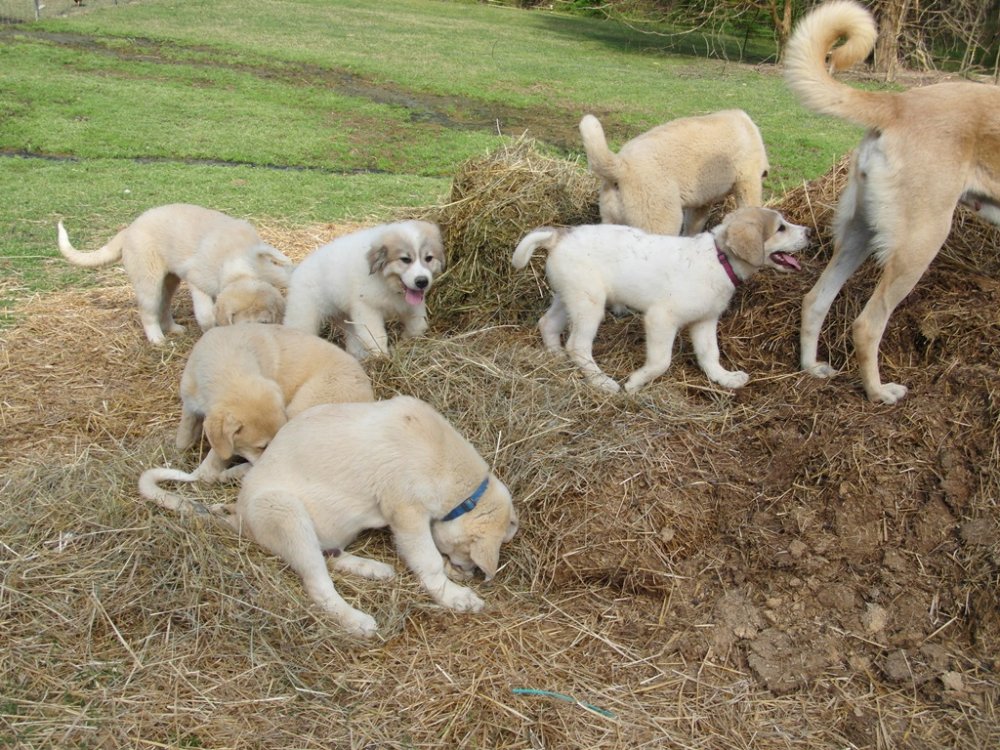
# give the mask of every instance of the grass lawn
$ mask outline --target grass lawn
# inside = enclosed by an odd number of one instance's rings
[[[766,187],[772,195],[824,172],[857,138],[856,128],[809,114],[794,102],[774,67],[751,67],[664,51],[665,42],[615,23],[558,13],[429,0],[305,0],[270,2],[152,0],[118,5],[94,3],[57,18],[0,27],[0,196],[0,226],[8,227],[0,261],[9,290],[46,290],[87,278],[56,259],[54,224],[63,218],[80,248],[93,249],[146,208],[174,201],[196,202],[253,220],[298,225],[327,221],[385,219],[404,207],[442,203],[458,164],[497,147],[502,139],[526,133],[569,159],[582,155],[576,125],[584,112],[599,114],[614,146],[663,120],[730,107],[745,108],[761,127],[773,166]]]

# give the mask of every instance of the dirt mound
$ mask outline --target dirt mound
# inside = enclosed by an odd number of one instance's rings
[[[996,233],[960,215],[948,246],[890,322],[882,350],[885,375],[912,388],[895,408],[865,402],[848,356],[847,331],[873,284],[874,266],[847,286],[821,339],[846,372],[827,382],[796,372],[799,302],[829,255],[828,222],[842,167],[777,204],[792,220],[816,225],[820,245],[800,275],[759,274],[736,298],[719,331],[723,357],[753,376],[748,387],[732,394],[707,382],[684,342],[671,370],[635,397],[611,397],[584,387],[568,363],[545,354],[531,323],[546,299],[543,276],[516,278],[508,257],[521,231],[564,215],[539,216],[531,192],[506,191],[468,216],[520,216],[504,233],[449,219],[447,205],[432,212],[446,227],[452,276],[435,291],[431,338],[399,345],[392,359],[371,366],[377,393],[418,395],[442,410],[491,462],[519,502],[522,524],[480,617],[459,617],[437,610],[409,576],[387,585],[337,578],[343,594],[380,620],[384,641],[353,644],[311,610],[295,576],[246,540],[163,513],[136,498],[135,477],[154,461],[193,467],[198,457],[175,453],[176,384],[193,332],[161,351],[146,345],[120,271],[106,271],[102,288],[52,295],[26,303],[2,342],[4,487],[1,528],[5,612],[1,620],[15,735],[26,747],[83,742],[121,746],[141,737],[170,745],[629,747],[654,743],[716,747],[991,746],[1000,741],[995,715],[1000,649],[1000,376],[1000,286]],[[594,355],[619,380],[643,359],[641,324],[630,318],[605,322]],[[320,227],[292,232],[267,228],[268,239],[294,254],[340,230]],[[370,555],[395,560],[384,534],[362,540]],[[194,326],[186,299],[181,317]]]

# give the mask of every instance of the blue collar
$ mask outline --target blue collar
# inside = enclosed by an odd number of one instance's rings
[[[487,476],[471,495],[454,508],[440,520],[443,522],[451,521],[474,509],[485,492],[488,486],[489,480],[489,476]]]

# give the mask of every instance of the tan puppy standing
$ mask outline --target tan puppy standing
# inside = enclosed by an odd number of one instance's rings
[[[518,527],[510,493],[472,446],[432,406],[411,397],[399,396],[385,401],[317,406],[299,415],[284,426],[245,477],[236,504],[214,508],[228,524],[285,560],[301,577],[308,595],[352,634],[367,636],[376,632],[376,620],[346,603],[332,584],[324,552],[332,569],[374,579],[388,579],[394,575],[391,565],[346,553],[346,547],[365,529],[389,527],[402,558],[437,603],[457,611],[480,611],[485,604],[474,592],[449,580],[445,568],[464,578],[479,568],[489,581],[498,570],[500,545],[512,538]]]
[[[797,25],[785,53],[785,78],[805,106],[870,128],[852,158],[847,186],[839,200],[833,226],[835,241],[833,257],[802,305],[801,367],[819,377],[830,377],[837,371],[817,358],[819,332],[832,303],[848,278],[873,254],[882,268],[880,280],[852,328],[864,389],[870,399],[893,405],[908,391],[902,384],[881,382],[878,361],[878,347],[892,312],[916,284],[947,238],[957,203],[968,205],[983,219],[1000,225],[1000,87],[966,82],[944,83],[898,92],[861,91],[835,80],[829,72],[844,70],[865,59],[874,47],[876,28],[872,16],[862,5],[846,0],[838,0],[817,7]]]
[[[746,372],[727,370],[721,366],[717,335],[718,320],[730,302],[736,287],[764,266],[791,272],[801,268],[792,254],[807,246],[808,229],[785,221],[777,211],[760,208],[743,208],[730,213],[718,227],[690,238],[652,234],[633,227],[606,224],[578,226],[564,229],[540,228],[523,237],[511,258],[516,269],[525,267],[536,249],[547,248],[546,274],[554,293],[552,304],[538,324],[545,344],[552,353],[562,350],[561,335],[568,325],[571,331],[564,347],[572,360],[583,370],[589,384],[616,393],[621,387],[593,361],[592,345],[608,306],[622,306],[643,313],[646,338],[646,363],[629,376],[624,389],[632,393],[665,372],[670,366],[674,341],[680,329],[688,327],[698,363],[710,380],[728,388],[741,388],[750,379]]]
[[[141,494],[172,510],[189,509],[181,498],[158,487],[158,481],[214,481],[239,474],[245,467],[224,475],[225,463],[238,455],[253,464],[287,420],[317,404],[374,400],[371,383],[359,363],[342,349],[318,337],[275,324],[245,323],[208,330],[192,348],[179,385],[183,409],[175,443],[183,451],[192,446],[204,432],[212,449],[194,473],[156,467],[143,473],[139,483]]]
[[[609,150],[601,123],[592,115],[585,115],[579,126],[590,168],[602,181],[599,198],[601,217],[604,223],[630,225],[655,234],[694,236],[703,230],[712,205],[733,194],[737,207],[760,206],[762,201],[762,180],[769,168],[765,148],[758,128],[743,110],[725,110],[707,115],[677,119],[652,129],[627,142],[616,154]]]
[[[174,322],[170,304],[181,279],[189,284],[196,320],[203,331],[212,328],[218,320],[278,322],[285,308],[279,288],[287,287],[291,264],[289,259],[273,247],[263,242],[250,224],[214,210],[187,204],[171,204],[147,210],[98,251],[87,253],[74,248],[62,223],[58,223],[58,244],[61,254],[76,266],[97,267],[121,260],[135,292],[141,321],[148,340],[157,345],[163,343],[166,334],[183,332],[183,327]],[[220,310],[216,310],[216,299],[221,297]]]

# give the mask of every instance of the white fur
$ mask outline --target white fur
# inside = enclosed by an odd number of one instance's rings
[[[389,351],[385,322],[389,319],[403,322],[405,336],[420,336],[427,329],[425,295],[445,265],[444,249],[437,225],[420,221],[404,221],[370,228],[340,237],[312,252],[295,270],[290,283],[284,324],[317,335],[324,321],[329,320],[344,332],[346,350],[360,360],[373,355],[387,355]]]
[[[691,238],[649,234],[635,228],[617,225],[590,225],[561,230],[545,228],[530,233],[520,242],[511,259],[516,268],[524,268],[536,248],[549,249],[546,273],[554,294],[552,304],[539,323],[544,343],[551,352],[561,350],[561,335],[568,324],[571,330],[565,349],[593,385],[616,393],[620,386],[602,371],[592,358],[592,344],[607,306],[623,306],[645,314],[647,359],[645,365],[630,375],[624,388],[632,393],[667,370],[670,364],[674,339],[679,330],[688,326],[699,365],[712,381],[729,388],[739,388],[749,380],[747,373],[726,371],[720,364],[716,331],[718,319],[728,305],[735,288],[718,258],[717,246],[727,255],[736,274],[744,280],[765,264],[783,271],[798,266],[789,256],[807,245],[808,229],[785,222],[779,214],[768,209],[744,208],[729,214],[721,226]]]

